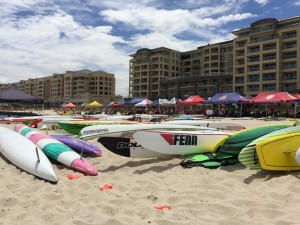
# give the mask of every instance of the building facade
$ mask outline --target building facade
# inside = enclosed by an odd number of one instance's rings
[[[238,30],[232,33],[237,37],[233,40],[234,58],[234,70],[233,89],[240,93],[247,95],[254,95],[259,92],[278,91],[283,91],[294,92],[300,89],[300,57],[300,16],[279,21],[273,18],[260,20],[252,23],[250,27]]]
[[[155,99],[162,95],[161,90],[161,86],[164,81],[169,78],[174,77],[178,77],[180,74],[180,52],[166,48],[162,47],[160,48],[152,49],[152,50],[145,48],[139,50],[134,54],[130,56],[133,57],[129,62],[129,97],[136,98],[150,98]]]
[[[103,104],[106,104],[112,101],[118,100],[122,98],[121,96],[115,96],[115,79],[114,74],[107,73],[103,71],[98,71],[83,70],[79,71],[67,71],[63,74],[54,74],[51,76],[25,80],[15,83],[23,91],[36,97],[43,98],[45,106],[58,106],[64,103],[72,102],[73,103],[79,105],[83,103],[88,103],[93,101],[97,101]],[[3,89],[11,84],[2,85]]]
[[[248,27],[232,32],[236,37],[230,41],[199,47],[195,50],[184,52],[180,52],[162,47],[157,49],[140,49],[135,54],[131,55],[129,77],[129,97],[141,97],[153,99],[156,98],[171,98],[173,97],[184,98],[191,95],[199,95],[203,97],[208,97],[220,92],[237,92],[242,95],[247,96],[254,96],[260,92],[273,91],[280,91],[297,92],[300,88],[300,17],[295,17],[282,20],[272,18],[260,20],[253,23]],[[156,85],[146,82],[156,80]]]

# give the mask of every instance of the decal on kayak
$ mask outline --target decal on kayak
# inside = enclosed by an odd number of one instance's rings
[[[159,134],[170,144],[168,145],[197,145],[197,136],[193,135],[189,135],[177,134],[167,134],[161,133],[163,134]]]

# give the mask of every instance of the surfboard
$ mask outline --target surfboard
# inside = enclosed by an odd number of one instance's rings
[[[118,155],[126,157],[135,158],[153,158],[164,157],[167,155],[160,153],[151,151],[138,144],[133,137],[100,137],[97,141],[103,145],[106,149]]]
[[[256,144],[256,150],[260,164],[262,169],[267,170],[299,170],[300,166],[296,160],[296,154],[299,148],[300,144],[300,132],[297,133],[284,135],[271,138]]]
[[[260,162],[257,156],[256,149],[256,145],[261,142],[268,139],[278,136],[282,136],[282,135],[295,133],[300,132],[300,126],[295,126],[289,125],[285,124],[287,125],[276,125],[279,129],[271,131],[264,135],[254,140],[244,147],[239,154],[238,159],[241,163],[247,167],[254,169],[261,169]]]
[[[229,130],[241,130],[246,128],[241,124],[236,122],[218,121],[200,120],[175,120],[173,121],[168,121],[162,122],[160,123],[166,124],[185,125],[201,126],[205,127],[209,127],[218,129]]]
[[[202,153],[213,152],[216,147],[216,143],[220,141],[223,137],[231,135],[230,133],[215,131],[204,130],[200,131],[177,131],[145,130],[138,130],[132,135],[137,142],[143,147],[156,152],[166,154],[179,154],[184,155],[198,153]]]
[[[53,182],[57,182],[57,178],[54,172],[52,165],[49,160],[39,147],[38,147],[33,143],[26,138],[10,129],[0,126],[0,152],[12,163],[21,169],[40,178]]]
[[[180,125],[162,124],[158,123],[160,124],[147,124],[117,125],[99,125],[89,126],[84,128],[79,132],[78,137],[78,138],[87,140],[101,137],[105,136],[120,137],[131,137],[132,133],[138,130],[151,130],[155,129],[172,130],[217,130],[213,128],[202,127],[196,126]]]
[[[84,128],[88,126],[101,125],[114,125],[133,124],[138,124],[138,122],[132,121],[125,121],[127,120],[121,121],[112,121],[102,120],[104,121],[98,120],[94,120],[96,121],[76,121],[64,122],[60,122],[59,121],[58,126],[67,132],[74,135],[78,135],[80,131]]]
[[[81,139],[74,137],[63,135],[49,135],[59,141],[68,146],[72,149],[80,153],[82,152],[96,156],[98,156],[102,154],[102,150],[100,150],[98,146],[95,145]]]
[[[81,158],[79,154],[74,151],[69,147],[57,140],[52,137],[35,130],[23,124],[17,124],[14,129],[14,130],[27,138],[37,145],[37,146],[41,148],[44,153],[49,157],[73,169],[89,175],[94,175],[95,177],[98,173],[96,169],[88,162],[85,159]]]

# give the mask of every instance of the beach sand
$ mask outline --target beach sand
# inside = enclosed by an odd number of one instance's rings
[[[161,159],[132,159],[119,156],[112,153],[102,147],[103,155],[99,157],[84,157],[98,169],[99,175],[95,177],[91,176],[85,176],[53,161],[53,166],[59,182],[54,184],[38,179],[33,176],[22,171],[6,161],[2,156],[0,160],[0,225],[46,225],[80,225],[101,224],[105,225],[146,224],[173,225],[188,224],[211,225],[259,224],[282,225],[300,224],[300,214],[299,210],[300,194],[299,171],[287,172],[280,172],[257,170],[251,170],[239,164],[212,169],[197,167],[189,169],[182,168],[179,164],[185,157],[172,157]],[[264,121],[254,119],[250,120],[233,120],[243,124],[248,128],[270,124],[292,124],[292,121]],[[68,180],[68,174],[81,176],[76,180]],[[170,209],[158,210],[153,207],[158,206],[170,206]],[[112,185],[112,189],[98,190],[106,184]],[[14,125],[1,124],[12,129]],[[92,143],[99,145],[95,140],[91,140]]]

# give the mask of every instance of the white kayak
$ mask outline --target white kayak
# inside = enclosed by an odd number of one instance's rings
[[[172,131],[150,130],[139,130],[132,135],[136,142],[148,150],[153,151],[160,153],[167,154],[183,154],[181,155],[200,153],[213,152],[218,147],[217,145],[222,138],[230,136],[230,133],[224,132],[206,130],[192,131]]]
[[[167,121],[161,122],[162,124],[187,125],[200,126],[213,128],[227,130],[241,130],[246,128],[241,124],[236,122],[220,121],[199,120],[174,120],[172,121]]]
[[[148,150],[136,142],[133,137],[100,137],[97,141],[103,145],[106,149],[118,155],[131,158],[153,158],[164,157],[167,155],[165,154],[164,154]]]
[[[138,130],[151,130],[155,129],[166,130],[217,130],[213,128],[202,127],[196,126],[180,125],[164,124],[158,123],[160,124],[146,124],[116,125],[100,125],[88,126],[84,128],[79,132],[78,137],[79,138],[87,140],[106,136],[119,137],[130,137],[132,133]]]
[[[57,182],[57,178],[54,172],[52,165],[49,160],[43,152],[42,150],[29,140],[20,134],[15,132],[14,131],[4,127],[0,127],[0,150],[3,155],[12,163],[21,169],[40,178],[53,182]]]

